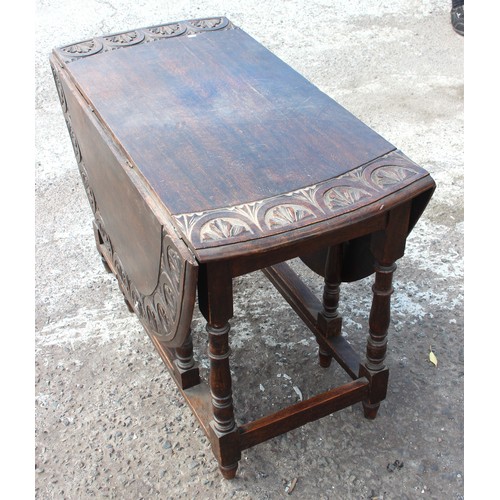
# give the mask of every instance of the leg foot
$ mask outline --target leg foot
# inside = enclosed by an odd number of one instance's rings
[[[318,353],[319,357],[319,363],[322,368],[328,368],[331,364],[332,358],[332,354],[320,348]]]
[[[220,471],[223,476],[225,480],[230,480],[235,478],[238,466],[238,463],[235,464],[230,466],[219,466]]]
[[[366,376],[370,382],[370,393],[368,399],[363,402],[365,418],[375,419],[381,401],[386,397],[389,373],[384,363],[387,349],[387,335],[390,322],[390,298],[393,291],[392,284],[393,273],[396,268],[395,263],[384,266],[377,263],[375,267],[376,273],[373,288],[373,298],[369,321],[369,333],[366,352],[366,362],[360,366],[360,376]]]
[[[362,402],[364,413],[365,418],[372,420],[376,418],[378,410],[380,406],[380,403],[372,404],[368,403],[369,402],[365,401]]]

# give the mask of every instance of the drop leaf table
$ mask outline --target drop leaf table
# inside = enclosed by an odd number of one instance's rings
[[[425,209],[436,186],[430,174],[224,17],[175,22],[103,36],[54,49],[49,59],[79,169],[94,216],[94,235],[105,268],[115,274],[129,310],[136,314],[209,439],[224,478],[234,478],[242,450],[362,401],[366,418],[374,418],[387,391],[388,369],[385,364],[393,273],[404,252],[407,236]],[[351,377],[352,381],[243,425],[236,425],[232,397],[229,351],[230,321],[233,314],[233,278],[261,269],[317,338],[320,365],[327,368],[333,357]],[[365,355],[359,356],[342,335],[342,319],[338,310],[340,284],[373,275],[374,281]],[[190,325],[196,303],[207,322],[209,367],[208,381],[202,380],[194,358]],[[324,295],[317,299],[286,262],[297,257],[324,279]]]

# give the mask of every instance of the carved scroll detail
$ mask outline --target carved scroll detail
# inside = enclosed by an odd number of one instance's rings
[[[215,17],[217,18],[197,19],[179,22],[171,23],[124,32],[96,38],[61,47],[55,50],[66,64],[67,63],[96,54],[120,48],[184,35],[189,36],[197,35],[204,32],[210,31],[234,29],[234,25],[225,17]]]
[[[174,346],[180,345],[185,341],[184,335],[189,331],[179,333],[178,329],[182,306],[183,290],[185,279],[185,275],[189,270],[186,263],[179,253],[174,243],[168,234],[164,233],[162,244],[162,253],[158,283],[154,291],[149,295],[142,294],[128,276],[117,254],[114,250],[101,218],[97,210],[96,215],[96,222],[100,237],[104,243],[104,251],[107,262],[112,261],[113,269],[121,290],[143,324],[147,327],[148,331],[163,341],[170,342],[175,342]]]

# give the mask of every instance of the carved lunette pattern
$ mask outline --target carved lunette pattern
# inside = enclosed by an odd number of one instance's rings
[[[95,213],[96,225],[100,236],[104,243],[104,252],[108,261],[112,261],[112,268],[117,279],[120,289],[148,331],[163,341],[169,342],[175,339],[177,333],[181,312],[184,278],[186,272],[186,264],[178,252],[168,233],[164,232],[162,243],[162,251],[158,283],[154,291],[150,295],[145,295],[140,292],[129,277],[124,268],[118,255],[114,250],[98,209]],[[181,344],[183,340],[176,339],[176,345]]]
[[[174,215],[181,230],[196,248],[203,248],[228,244],[278,233],[337,216],[374,202],[426,175],[427,172],[412,162],[397,150],[337,177],[318,184],[270,198],[234,206],[200,212]]]
[[[234,29],[234,25],[225,17],[216,17],[218,18],[196,19],[166,24],[150,27],[99,37],[58,48],[56,51],[65,63],[67,63],[96,54],[124,47],[180,36],[193,36],[204,32],[221,30]]]
[[[73,130],[64,90],[57,72],[52,65],[52,70],[61,105],[84,187],[92,209],[99,239],[99,248],[116,277],[120,288],[125,297],[134,310],[141,321],[148,331],[163,341],[181,346],[190,330],[179,331],[182,309],[183,288],[188,271],[188,264],[179,253],[173,241],[164,229],[162,237],[162,247],[159,274],[157,285],[154,291],[148,295],[141,293],[127,274],[107,232],[92,189],[77,138]]]

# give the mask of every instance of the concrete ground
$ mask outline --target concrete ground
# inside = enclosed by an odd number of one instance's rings
[[[191,1],[38,0],[36,22],[36,367],[36,499],[246,498],[269,499],[289,497],[323,499],[461,499],[464,493],[463,306],[463,39],[452,30],[449,20],[449,2],[434,0],[380,0]],[[236,480],[222,480],[207,441],[136,318],[127,311],[114,278],[104,272],[94,246],[91,212],[81,183],[48,63],[51,48],[99,35],[177,20],[225,15],[430,172],[439,186],[430,204],[411,236],[397,270],[387,361],[391,371],[389,391],[375,421],[364,420],[359,404],[244,452]],[[310,334],[260,273],[237,279],[232,336],[235,407],[240,423],[299,399],[296,387],[305,398],[346,380],[340,368],[320,369],[316,361],[316,345]],[[364,348],[371,279],[343,287],[341,308],[349,341],[362,352]],[[205,333],[198,311],[193,321],[196,355],[206,376]],[[303,269],[304,279],[320,294],[322,280]],[[428,359],[430,347],[439,360],[436,368]]]

